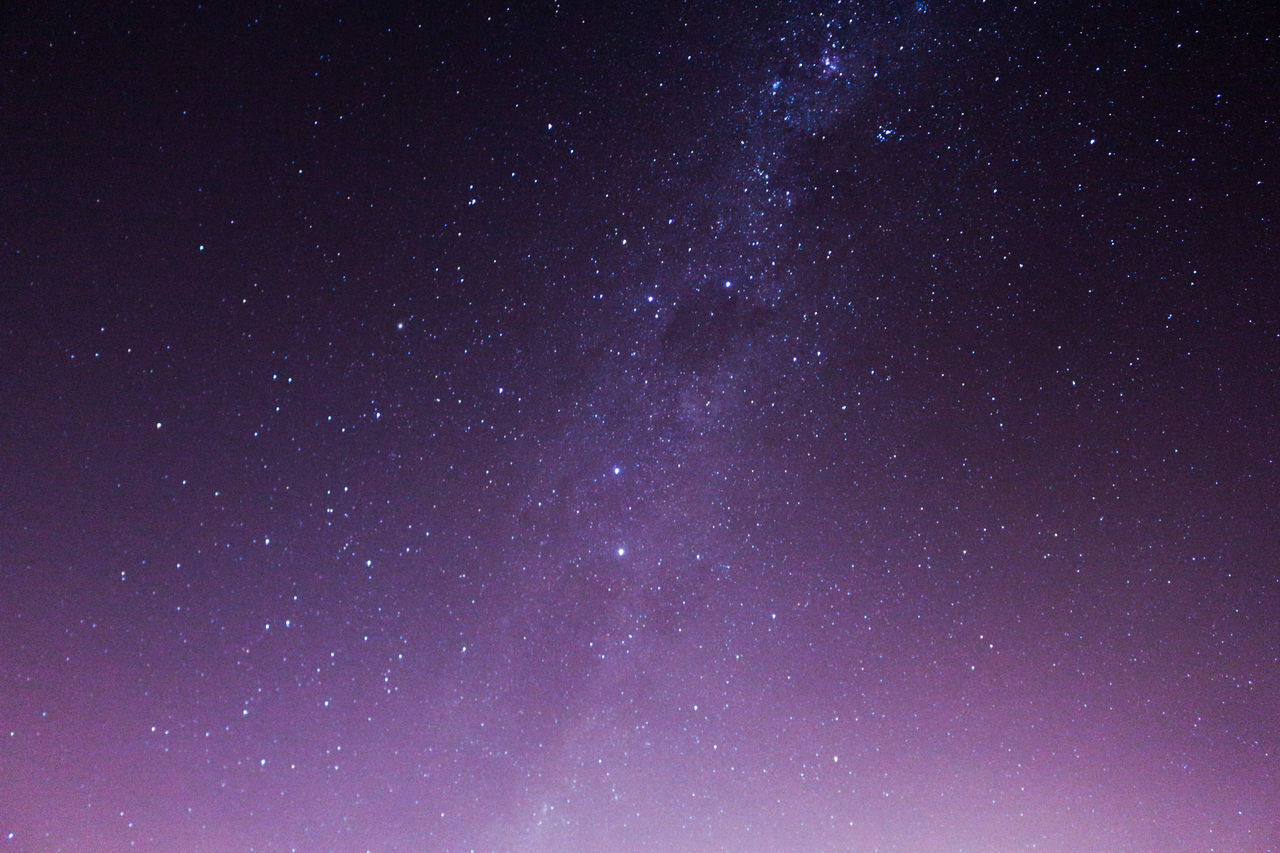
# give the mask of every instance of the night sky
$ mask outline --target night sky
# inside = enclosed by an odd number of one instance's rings
[[[0,851],[1280,851],[1280,143],[1279,25],[1270,4],[914,2],[535,2],[501,5],[54,3],[6,4],[0,22]]]

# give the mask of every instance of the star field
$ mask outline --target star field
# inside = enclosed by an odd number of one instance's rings
[[[1262,851],[1280,849],[1280,417],[1280,294],[1276,279],[1276,20],[1259,3],[1177,11],[1163,4],[946,3],[573,4],[559,1],[511,6],[24,4],[10,11],[0,37],[0,401],[0,851],[232,850],[471,851]]]

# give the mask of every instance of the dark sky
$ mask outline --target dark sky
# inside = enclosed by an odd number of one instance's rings
[[[6,4],[0,28],[0,851],[1260,851],[1280,849],[1280,340],[1277,19],[1269,4],[902,2],[454,4],[397,11],[389,4],[53,3]]]

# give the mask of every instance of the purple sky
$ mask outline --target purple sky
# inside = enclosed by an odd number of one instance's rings
[[[18,3],[0,32],[0,851],[1280,851],[1280,324],[1274,20],[1255,7],[1176,13],[1165,4],[847,3],[800,0],[746,6],[567,2],[369,11],[374,4],[261,5]]]

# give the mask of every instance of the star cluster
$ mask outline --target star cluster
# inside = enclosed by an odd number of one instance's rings
[[[911,3],[552,3],[431,8],[20,3],[1,36],[0,364],[0,850],[880,851],[1275,850],[1280,796],[1280,476],[1280,300],[1276,286],[1274,29],[1257,6],[1177,11],[1160,4]]]

